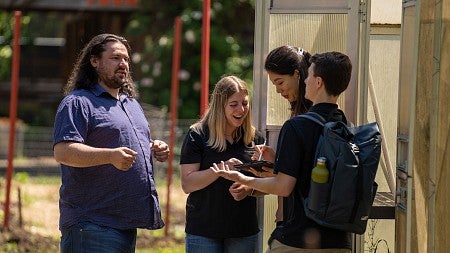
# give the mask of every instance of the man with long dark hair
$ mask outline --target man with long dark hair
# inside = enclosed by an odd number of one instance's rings
[[[64,89],[65,96],[58,108],[55,119],[54,140],[54,157],[61,165],[62,184],[60,190],[60,208],[61,252],[135,252],[136,228],[158,229],[164,226],[161,215],[158,197],[155,186],[153,171],[153,158],[162,162],[168,158],[169,148],[165,142],[151,139],[149,124],[136,98],[137,92],[130,73],[130,46],[124,38],[111,34],[101,34],[94,37],[82,50]]]

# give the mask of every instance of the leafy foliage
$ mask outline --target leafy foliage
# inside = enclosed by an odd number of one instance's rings
[[[140,1],[139,11],[130,15],[130,19],[124,32],[134,51],[132,55],[133,62],[132,69],[134,78],[139,87],[141,101],[167,110],[170,104],[171,76],[173,41],[173,25],[175,17],[180,16],[183,22],[182,35],[179,98],[179,119],[191,119],[199,117],[200,94],[202,15],[203,1],[199,0],[186,1],[182,0],[172,0],[170,1]],[[210,92],[215,83],[224,75],[229,74],[238,75],[251,85],[252,79],[253,51],[254,16],[254,0],[245,0],[227,1],[211,0],[210,37],[210,61],[209,74]],[[31,11],[22,15],[21,44],[32,48],[32,42],[35,37],[65,37],[64,33],[67,32],[67,18],[63,17],[66,13],[53,11],[45,12]],[[13,20],[14,13],[0,11],[0,80],[9,80],[11,71]],[[36,124],[49,125],[53,116],[53,110],[45,110],[41,107],[27,106],[24,103],[18,113]],[[7,113],[0,110],[0,115]]]
[[[174,18],[180,15],[182,22],[182,38],[179,97],[179,118],[197,118],[199,113],[201,61],[202,9],[202,0],[186,1],[177,0],[160,2],[150,1],[141,2],[141,11],[135,14],[130,21],[127,30],[128,37],[132,39],[135,52],[132,57],[134,69],[134,78],[140,88],[141,101],[157,106],[162,107],[170,105],[171,74],[173,43],[174,38],[173,29]],[[211,6],[210,35],[210,57],[209,80],[210,86],[219,80],[221,76],[229,74],[238,75],[250,84],[252,79],[253,41],[254,13],[254,1],[243,0],[239,1],[212,1]]]
[[[11,71],[13,48],[14,19],[14,13],[0,11],[0,64],[0,80],[8,80],[11,76]],[[26,35],[30,32],[28,28],[30,21],[30,16],[24,15],[21,19],[21,33]]]

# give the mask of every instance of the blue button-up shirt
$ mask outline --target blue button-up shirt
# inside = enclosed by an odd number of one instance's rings
[[[81,168],[77,168],[61,164],[62,182],[60,190],[60,228],[67,228],[76,223],[84,221],[92,222],[98,225],[122,229],[142,228],[155,229],[160,228],[164,225],[161,216],[159,202],[154,181],[150,143],[150,128],[142,109],[138,102],[124,94],[120,94],[119,100],[113,97],[98,84],[91,90],[80,89],[74,91],[63,99],[56,112],[54,135],[54,144],[65,141],[78,142],[92,147],[105,148],[127,147],[137,152],[136,161],[128,171],[122,171],[116,168],[111,164]]]

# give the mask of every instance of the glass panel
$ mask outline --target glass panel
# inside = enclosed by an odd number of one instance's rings
[[[406,135],[409,133],[410,115],[411,92],[413,88],[412,86],[416,75],[414,54],[415,32],[415,16],[416,10],[414,5],[404,9],[403,20],[402,39],[401,43],[400,74],[399,99],[399,109],[398,130],[400,135]]]
[[[404,8],[402,31],[401,51],[400,60],[400,73],[398,97],[398,125],[397,132],[398,130],[397,139],[397,168],[403,171],[407,172],[408,149],[411,105],[411,91],[416,88],[414,85],[416,73],[415,65],[416,67],[414,50],[415,42],[415,21],[416,9],[414,4],[412,6]],[[398,202],[402,203],[406,199],[402,199]]]
[[[270,19],[269,44],[269,51],[279,46],[287,44],[301,47],[313,54],[318,52],[335,51],[346,52],[347,36],[347,14],[271,14]],[[267,125],[282,125],[289,117],[289,103],[275,91],[274,87],[269,79],[268,84],[268,89]]]

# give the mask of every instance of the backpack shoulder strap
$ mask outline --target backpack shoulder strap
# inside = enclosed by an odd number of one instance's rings
[[[310,120],[322,126],[326,123],[326,120],[319,114],[315,112],[307,112],[298,116],[304,118],[305,118]]]

